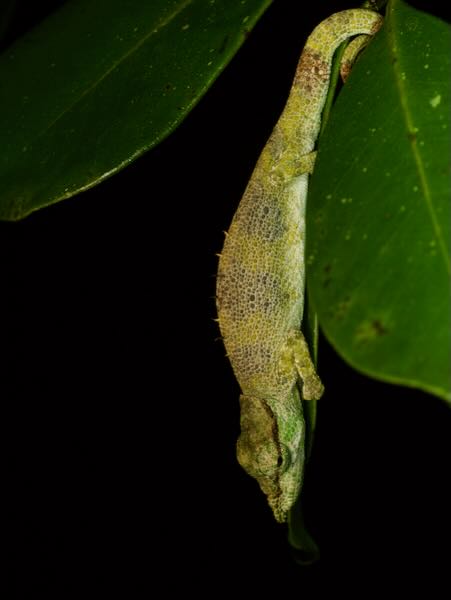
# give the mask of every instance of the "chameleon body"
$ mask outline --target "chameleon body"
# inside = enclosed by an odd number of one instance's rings
[[[320,125],[321,115],[328,89],[333,54],[338,45],[349,37],[359,34],[372,34],[380,27],[381,17],[368,9],[353,9],[334,14],[318,25],[308,39],[300,58],[286,106],[260,156],[232,222],[220,256],[217,283],[218,321],[228,356],[242,391],[240,398],[241,418],[241,434],[237,443],[237,458],[246,471],[256,479],[265,494],[277,520],[283,522],[299,494],[303,475],[305,427],[301,399],[319,399],[324,389],[317,375],[305,340],[300,330],[303,314],[305,279],[304,245],[305,241],[305,213],[308,177],[313,168],[315,155],[314,148]]]

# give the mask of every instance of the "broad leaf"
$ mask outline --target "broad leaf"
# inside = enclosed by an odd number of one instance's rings
[[[212,83],[240,46],[270,0],[245,0],[238,2],[223,0],[131,0],[127,2],[116,0],[72,0],[4,53],[0,60],[0,137],[2,141],[0,160],[0,219],[19,219],[35,210],[73,195],[92,186],[119,170],[160,141],[177,126]]]
[[[423,389],[451,401],[450,226],[450,103],[451,41],[450,28],[443,22],[395,0],[389,4],[385,24],[356,65],[333,110],[321,143],[309,198],[308,232],[309,289],[324,332],[337,351],[354,367],[377,378]]]

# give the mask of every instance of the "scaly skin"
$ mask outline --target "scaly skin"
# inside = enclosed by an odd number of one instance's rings
[[[342,56],[340,64],[340,74],[342,80],[345,84],[354,64],[360,53],[368,44],[372,36],[368,35],[359,35],[350,42],[346,47]]]
[[[319,399],[324,389],[315,371],[307,345],[300,331],[303,313],[305,280],[304,246],[305,242],[305,213],[308,179],[314,163],[314,147],[319,130],[322,110],[328,90],[332,57],[337,46],[347,38],[359,34],[375,34],[381,23],[381,17],[370,10],[354,9],[334,14],[317,26],[307,41],[298,64],[292,88],[285,108],[261,154],[227,234],[219,263],[217,286],[217,303],[219,324],[229,359],[241,388],[241,434],[237,444],[237,456],[240,463],[259,483],[278,521],[283,522],[300,492],[303,471],[305,429],[299,387],[304,400]]]

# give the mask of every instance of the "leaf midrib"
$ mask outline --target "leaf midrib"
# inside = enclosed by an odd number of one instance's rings
[[[416,142],[416,129],[409,105],[407,92],[401,75],[399,46],[394,27],[396,13],[394,1],[391,5],[391,13],[390,15],[392,26],[387,28],[387,39],[389,42],[389,51],[392,58],[391,62],[393,69],[395,84],[399,92],[399,97],[407,131],[413,158],[416,166],[421,187],[429,216],[437,239],[447,272],[451,274],[451,266],[443,233],[432,201],[432,197],[425,170],[424,163]],[[398,25],[398,32],[400,32],[402,26]]]
[[[178,15],[184,11],[186,7],[193,3],[194,0],[184,0],[172,13],[168,14],[166,18],[156,27],[152,27],[152,29],[116,61],[96,80],[79,95],[74,102],[70,104],[51,122],[40,132],[36,135],[33,141],[35,142],[49,131],[66,115],[72,111],[74,107],[78,104],[104,81],[116,69],[132,55],[143,45],[144,45],[151,36],[157,34],[162,29],[171,23]]]

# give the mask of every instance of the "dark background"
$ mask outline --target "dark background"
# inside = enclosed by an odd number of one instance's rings
[[[9,362],[4,363],[7,462],[13,467],[4,489],[10,508],[5,519],[11,530],[9,553],[17,598],[80,598],[89,593],[145,597],[164,584],[164,593],[237,594],[315,594],[331,589],[335,593],[404,592],[428,585],[428,597],[447,582],[451,555],[450,495],[451,412],[442,401],[418,391],[384,384],[362,376],[345,365],[323,338],[320,342],[320,370],[327,391],[320,403],[317,435],[304,489],[306,519],[321,550],[321,561],[305,569],[293,562],[284,528],[276,524],[256,483],[239,468],[233,450],[239,430],[238,390],[215,325],[214,289],[217,253],[256,158],[282,108],[304,38],[320,20],[350,3],[323,2],[306,13],[300,2],[276,1],[263,17],[235,59],[179,129],[163,143],[116,176],[80,196],[34,214],[20,223],[0,223],[5,305],[3,328]],[[44,8],[19,3],[7,41],[30,27]]]

